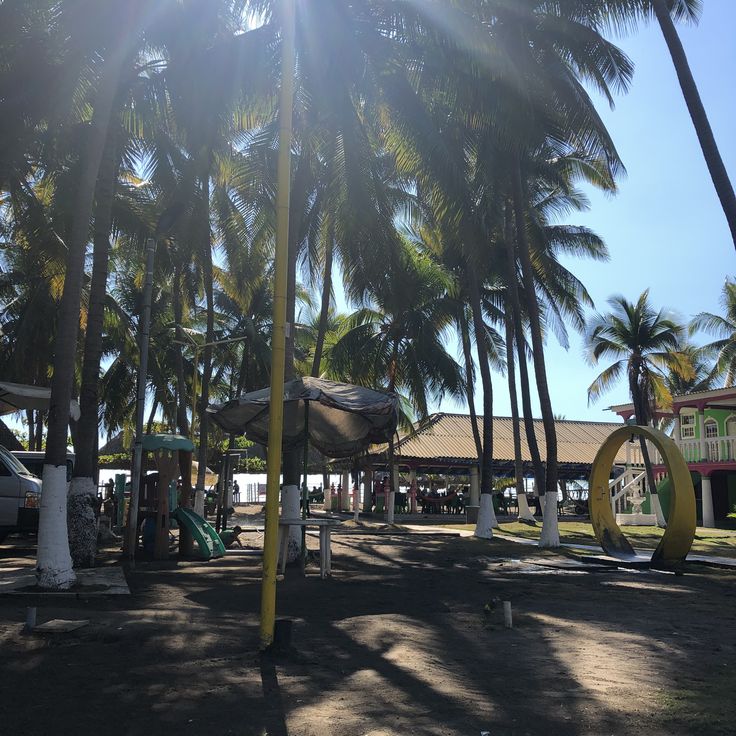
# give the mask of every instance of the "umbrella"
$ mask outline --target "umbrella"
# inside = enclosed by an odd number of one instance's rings
[[[398,419],[398,398],[395,394],[317,378],[305,377],[286,382],[284,388],[283,449],[292,449],[303,446],[307,433],[310,443],[326,456],[336,458],[353,456],[373,443],[387,442],[395,431]],[[211,405],[207,410],[215,422],[228,433],[247,434],[249,439],[264,445],[268,443],[270,388],[265,388],[218,405]]]
[[[0,382],[0,415],[4,415],[27,409],[32,409],[44,411],[50,407],[51,389],[7,382]],[[72,400],[70,406],[70,414],[73,419],[79,419],[80,413],[79,407],[76,401]]]

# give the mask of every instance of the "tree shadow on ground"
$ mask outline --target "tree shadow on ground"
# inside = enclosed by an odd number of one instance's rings
[[[100,713],[104,714],[105,733],[130,735],[174,732],[290,736],[368,734],[473,734],[487,729],[496,736],[531,734],[645,734],[684,733],[681,708],[674,720],[666,721],[667,704],[653,699],[659,688],[694,692],[707,687],[734,653],[732,643],[718,633],[732,628],[733,576],[696,572],[684,576],[613,569],[591,573],[558,565],[544,570],[539,549],[470,540],[341,536],[333,556],[334,577],[325,581],[291,568],[278,588],[278,614],[295,620],[294,653],[264,660],[257,655],[261,563],[249,558],[177,565],[175,569],[140,567],[128,577],[134,596],[126,601],[96,600],[46,603],[38,617],[90,618],[91,626],[65,638],[22,637],[19,632],[24,602],[0,599],[0,678],[13,689],[0,705],[4,733],[70,733],[100,727]],[[499,601],[513,601],[517,627],[504,629]],[[699,733],[720,733],[704,719]],[[47,708],[38,709],[38,692],[45,693]]]

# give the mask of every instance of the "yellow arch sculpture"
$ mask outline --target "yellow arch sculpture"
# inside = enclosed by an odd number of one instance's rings
[[[607,438],[597,453],[591,472],[589,488],[589,505],[591,520],[596,537],[605,552],[614,557],[625,559],[635,556],[633,548],[616,523],[610,501],[609,480],[615,458],[621,446],[633,436],[643,436],[657,447],[664,459],[671,482],[672,493],[667,527],[652,557],[652,562],[675,563],[684,561],[693,543],[696,526],[696,509],[694,488],[689,470],[681,453],[673,440],[660,431],[645,426],[629,425],[615,431]]]

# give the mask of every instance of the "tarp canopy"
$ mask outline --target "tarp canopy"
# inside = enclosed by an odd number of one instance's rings
[[[357,454],[372,444],[388,441],[396,428],[398,417],[398,399],[396,395],[349,384],[308,377],[285,382],[283,441],[283,449],[292,449],[303,445],[305,436],[305,408],[308,404],[308,431],[310,443],[326,456],[336,458],[347,457]],[[247,434],[248,439],[267,445],[270,408],[270,388],[264,388],[207,409],[214,421],[228,433]]]
[[[4,415],[27,409],[44,411],[48,409],[50,404],[51,389],[7,382],[0,382],[0,415]],[[79,419],[80,413],[78,403],[72,399],[70,406],[70,414],[73,419]]]
[[[162,433],[156,433],[158,434],[144,435],[142,444],[145,451],[155,451],[160,449],[172,451],[177,451],[181,450],[191,452],[195,449],[191,439],[178,435]]]

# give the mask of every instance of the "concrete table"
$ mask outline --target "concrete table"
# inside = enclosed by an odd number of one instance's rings
[[[331,528],[340,524],[341,520],[322,518],[311,518],[305,519],[298,518],[294,519],[279,519],[279,563],[280,573],[284,574],[287,559],[289,532],[290,527],[295,526],[308,528],[315,527],[319,529],[320,555],[320,577],[324,578],[331,574]]]

